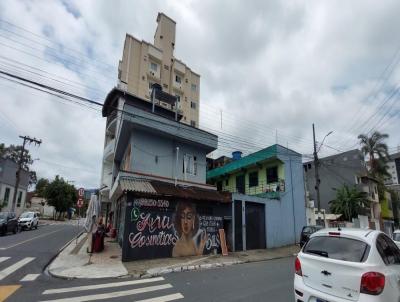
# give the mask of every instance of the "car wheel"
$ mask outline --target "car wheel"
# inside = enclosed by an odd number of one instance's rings
[[[36,231],[38,228],[38,222],[35,226]]]
[[[18,231],[18,225],[16,225],[13,230],[13,234],[16,234]]]
[[[4,226],[1,231],[2,232],[0,232],[2,236],[5,236],[7,232],[7,228],[8,227]]]

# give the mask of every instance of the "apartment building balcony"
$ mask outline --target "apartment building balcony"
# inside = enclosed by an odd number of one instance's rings
[[[280,178],[277,182],[269,183],[264,182],[257,184],[259,185],[254,185],[250,186],[249,184],[244,185],[226,186],[221,187],[223,188],[218,188],[218,190],[233,193],[246,194],[244,195],[256,196],[261,198],[276,199],[280,199],[282,193],[284,193],[286,189],[285,186],[285,180]]]
[[[107,162],[112,161],[115,150],[115,139],[112,139],[108,141],[104,149],[104,153],[103,160]]]
[[[107,134],[109,134],[114,135],[116,130],[117,117],[118,117],[117,111],[115,111],[109,116],[108,116],[106,124],[106,130]]]

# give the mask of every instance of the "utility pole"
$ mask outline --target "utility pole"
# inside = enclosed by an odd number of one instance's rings
[[[315,135],[315,130],[314,123],[312,124],[313,128],[313,137],[314,151],[313,156],[314,154],[314,159],[315,179],[315,186],[317,203],[318,213],[318,223],[316,224],[320,225],[321,222],[319,221],[321,220],[320,215],[320,194],[319,187],[320,183],[319,174],[318,167],[319,169],[319,161],[318,157],[317,150]]]
[[[27,136],[18,136],[23,139],[23,143],[18,164],[18,166],[16,174],[16,180],[15,184],[11,211],[15,212],[16,201],[18,189],[20,181],[20,173],[22,168],[26,143],[33,143],[39,145],[43,142],[42,141],[35,138],[31,138]]]

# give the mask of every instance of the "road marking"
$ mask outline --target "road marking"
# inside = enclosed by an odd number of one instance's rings
[[[165,284],[163,285],[153,286],[141,288],[130,290],[113,292],[109,293],[102,294],[98,294],[83,296],[78,297],[66,298],[51,300],[44,300],[40,302],[75,302],[94,301],[114,298],[128,296],[136,294],[146,293],[148,292],[172,288],[172,284]]]
[[[40,277],[40,274],[27,274],[24,278],[19,281],[32,281],[36,280],[39,275]]]
[[[0,257],[0,263],[9,259],[11,258],[9,257]]]
[[[12,265],[1,271],[0,272],[0,280],[2,280],[10,274],[14,272],[28,263],[34,260],[36,258],[32,257],[27,257],[17,262]]]
[[[60,231],[64,229],[60,229],[55,231],[54,231],[44,234],[34,237],[31,238],[26,240],[10,246],[4,248],[0,248],[0,250],[4,250],[12,248],[25,243],[33,240],[39,238],[55,233]]]
[[[107,288],[118,287],[132,285],[148,283],[152,282],[163,281],[164,279],[163,277],[159,277],[157,278],[152,278],[136,280],[131,281],[119,282],[110,283],[93,285],[84,286],[72,287],[68,288],[52,289],[46,290],[42,293],[43,295],[50,294],[57,294],[70,292],[79,291],[98,289]]]
[[[4,301],[10,296],[17,290],[22,286],[20,285],[10,285],[6,286],[0,286],[0,302]]]
[[[166,302],[181,299],[185,297],[182,294],[178,293],[174,294],[172,294],[158,297],[147,299],[135,301],[138,302]]]

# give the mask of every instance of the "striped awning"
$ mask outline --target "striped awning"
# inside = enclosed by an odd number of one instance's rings
[[[156,194],[157,192],[152,185],[150,181],[142,179],[132,178],[121,178],[119,182],[122,191],[129,191],[134,192],[147,193]]]

